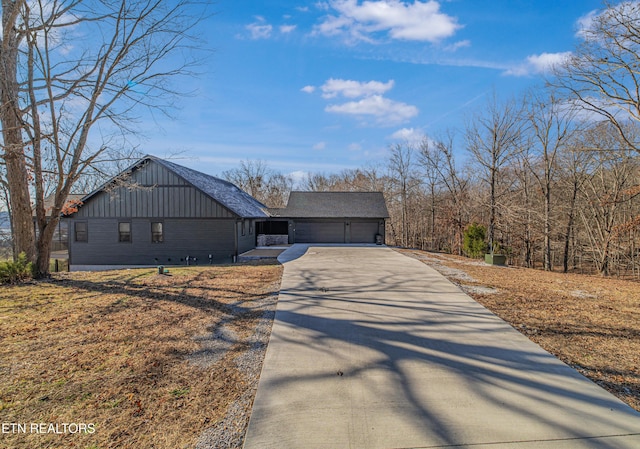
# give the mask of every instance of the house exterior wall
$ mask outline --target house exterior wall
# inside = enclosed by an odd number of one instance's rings
[[[127,217],[115,218],[88,218],[77,217],[70,220],[70,241],[69,256],[71,265],[117,265],[121,264],[132,265],[173,265],[186,264],[186,257],[197,257],[197,264],[207,264],[211,253],[213,263],[231,263],[236,253],[236,234],[237,224],[235,219],[227,219],[131,218]],[[131,242],[119,242],[118,227],[119,222],[131,222]],[[75,222],[87,222],[87,242],[76,242],[74,230]],[[163,222],[163,242],[152,243],[151,222]]]
[[[236,230],[238,238],[238,253],[241,254],[255,248],[256,244],[256,220],[246,219],[239,221],[236,225]]]

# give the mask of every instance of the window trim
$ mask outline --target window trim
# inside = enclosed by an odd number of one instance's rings
[[[132,225],[131,221],[118,221],[118,242],[121,243],[132,243]],[[123,240],[123,234],[120,228],[122,224],[127,224],[129,228],[128,235],[128,240]],[[127,234],[126,232],[125,235]]]
[[[81,243],[88,243],[88,221],[84,220],[82,221],[75,221],[74,224],[73,234],[74,236],[74,242]],[[79,231],[77,228],[79,224],[83,224],[85,228],[84,231]],[[84,239],[80,239],[78,238],[78,234],[84,232]]]
[[[155,244],[159,244],[164,243],[164,222],[162,221],[152,221],[150,225],[151,227],[151,243]],[[159,231],[160,238],[161,239],[157,240],[153,237],[159,233],[155,232],[154,234],[154,225],[159,223],[160,227],[160,233]]]

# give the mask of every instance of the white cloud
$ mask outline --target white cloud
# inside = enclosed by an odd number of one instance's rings
[[[418,107],[386,98],[382,95],[392,89],[395,84],[394,80],[383,82],[374,80],[366,82],[329,78],[320,88],[323,98],[328,99],[336,98],[359,99],[358,101],[349,101],[345,103],[327,105],[324,112],[356,116],[366,123],[373,118],[376,125],[390,126],[405,122],[418,114]],[[317,87],[308,85],[300,90],[309,93],[313,93]]]
[[[280,32],[283,34],[288,34],[294,31],[297,27],[296,25],[281,25],[279,28]]]
[[[556,66],[562,63],[571,56],[572,52],[562,52],[558,53],[543,53],[539,55],[532,55],[527,57],[525,62],[509,69],[504,72],[505,75],[516,76],[526,76],[534,74],[542,74],[547,73]]]
[[[333,98],[339,95],[349,98],[355,98],[377,94],[382,94],[393,88],[394,84],[394,80],[389,80],[386,84],[378,81],[361,82],[350,80],[335,79],[331,78],[325,82],[321,89],[323,93],[322,96],[325,98]]]
[[[315,27],[315,33],[329,36],[343,35],[350,41],[373,41],[372,35],[377,33],[386,32],[391,39],[418,41],[438,42],[443,39],[451,36],[462,26],[457,23],[456,18],[440,12],[440,3],[434,0],[422,1],[416,0],[411,3],[398,0],[391,0],[365,1],[361,3],[357,0],[332,0],[323,4],[335,13],[326,16],[322,22]]]
[[[454,43],[445,47],[445,51],[454,52],[461,48],[471,47],[471,41],[467,40],[463,40]]]
[[[325,149],[326,147],[326,142],[322,141],[323,142],[319,142],[312,146],[313,150],[320,151]]]
[[[374,117],[377,124],[391,126],[404,122],[416,116],[419,111],[417,107],[404,103],[391,100],[380,95],[373,95],[364,98],[358,101],[353,101],[342,104],[330,105],[325,108],[326,112],[358,116],[362,118],[369,116]]]
[[[579,18],[576,22],[576,31],[575,36],[581,38],[586,39],[593,28],[594,19],[598,16],[598,11],[594,10]]]
[[[348,145],[348,150],[351,151],[359,151],[362,149],[362,145],[358,143],[352,143]]]
[[[393,133],[390,137],[393,139],[414,144],[418,144],[424,140],[425,134],[419,130],[412,128],[403,128]]]
[[[262,39],[268,39],[271,35],[273,28],[273,26],[267,23],[263,17],[257,16],[257,21],[244,27],[250,32],[250,37],[255,40]]]

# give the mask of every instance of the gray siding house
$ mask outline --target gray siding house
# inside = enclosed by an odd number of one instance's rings
[[[279,216],[282,221],[287,221],[288,243],[384,243],[385,233],[385,221],[389,216],[383,194],[379,192],[309,192],[293,191],[290,195],[286,208],[280,209],[268,209],[271,216],[270,221],[277,222]]]
[[[128,169],[83,198],[78,211],[69,217],[69,262],[72,269],[96,267],[108,265],[172,265],[190,263],[198,264],[232,262],[238,255],[255,247],[256,222],[268,218],[267,207],[231,183],[152,156],[146,156]]]

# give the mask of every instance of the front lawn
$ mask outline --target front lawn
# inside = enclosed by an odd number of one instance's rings
[[[175,268],[166,276],[149,269],[54,274],[51,280],[0,288],[0,413],[3,423],[0,446],[10,448],[175,448],[194,447],[199,440],[213,446],[216,438],[236,441],[243,435],[256,386],[277,297],[282,269],[281,265],[232,265]]]

